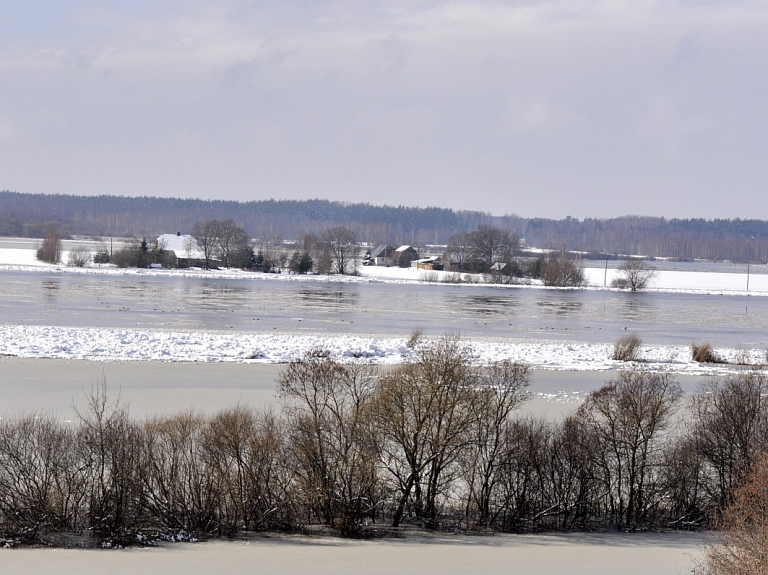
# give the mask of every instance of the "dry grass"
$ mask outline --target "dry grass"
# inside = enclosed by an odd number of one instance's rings
[[[613,352],[612,359],[616,361],[637,361],[639,358],[639,354],[642,343],[639,337],[634,334],[628,334],[623,336],[615,343]]]
[[[418,344],[423,340],[423,332],[418,329],[412,332],[406,344],[407,349],[415,349]]]
[[[692,359],[697,362],[702,363],[722,364],[727,362],[713,350],[710,344],[706,343],[699,346],[692,344]]]

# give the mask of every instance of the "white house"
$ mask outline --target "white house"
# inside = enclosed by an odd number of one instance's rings
[[[203,267],[205,264],[205,257],[204,253],[198,246],[197,241],[190,235],[177,233],[175,234],[163,234],[157,238],[156,249],[172,254],[176,257],[177,267]],[[220,260],[209,257],[208,262],[209,267],[215,269],[219,268]]]

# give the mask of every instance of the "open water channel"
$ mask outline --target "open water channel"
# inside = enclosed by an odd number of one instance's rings
[[[0,321],[5,324],[178,330],[287,332],[294,333],[371,334],[407,335],[417,328],[430,335],[453,333],[472,338],[548,339],[565,341],[612,342],[627,331],[639,334],[649,344],[686,344],[705,341],[723,347],[765,347],[765,330],[768,325],[768,297],[664,293],[633,293],[597,290],[556,290],[468,285],[394,284],[375,282],[329,282],[306,279],[266,279],[261,273],[241,280],[160,275],[125,276],[44,272],[4,271],[0,278]]]

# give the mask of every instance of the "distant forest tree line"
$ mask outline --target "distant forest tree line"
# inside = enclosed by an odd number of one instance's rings
[[[684,260],[701,259],[768,263],[768,222],[762,220],[722,219],[672,219],[632,216],[608,219],[564,219],[524,218],[514,215],[497,216],[477,211],[458,211],[434,207],[376,206],[365,203],[346,203],[323,200],[264,200],[247,202],[149,197],[42,195],[0,191],[0,236],[43,237],[54,227],[63,237],[79,235],[136,237],[190,230],[200,220],[233,220],[253,237],[299,238],[304,233],[319,234],[330,227],[347,226],[362,241],[414,245],[445,244],[457,233],[474,231],[483,226],[494,226],[519,236],[529,245],[586,252],[598,258],[608,254],[636,254],[651,257],[669,257]]]

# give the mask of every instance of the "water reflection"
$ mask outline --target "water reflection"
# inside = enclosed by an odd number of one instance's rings
[[[636,298],[631,295],[620,304],[618,311],[619,317],[624,320],[631,321],[647,320],[652,312],[652,308],[646,301]]]
[[[298,292],[300,302],[306,307],[327,307],[331,308],[346,307],[353,307],[358,304],[359,294],[357,291],[337,289],[331,289],[323,288],[313,289],[305,288]]]
[[[60,285],[59,281],[55,280],[44,280],[42,284],[43,293],[46,298],[52,300],[56,299],[59,294]]]
[[[449,305],[454,305],[459,306],[463,310],[477,315],[492,316],[504,315],[510,312],[512,308],[518,306],[520,302],[514,299],[496,296],[491,296],[480,295],[476,296],[468,296],[457,298],[449,298]]]
[[[571,299],[548,299],[544,300],[538,300],[535,304],[547,314],[551,314],[565,316],[575,315],[579,313],[583,305],[582,301],[579,301]]]

